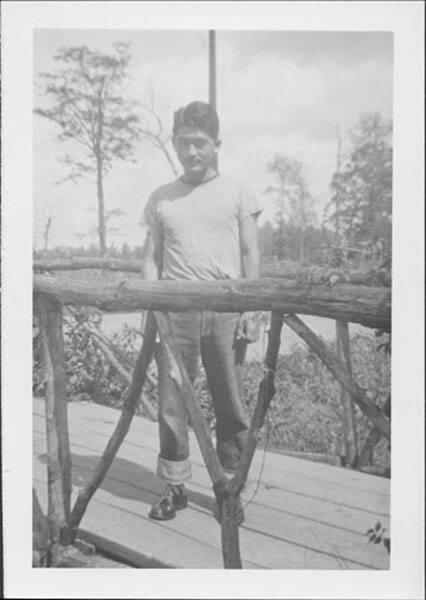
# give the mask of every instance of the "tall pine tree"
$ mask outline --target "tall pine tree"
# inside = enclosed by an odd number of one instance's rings
[[[132,103],[123,97],[123,89],[130,57],[127,44],[117,43],[110,54],[93,51],[85,46],[60,48],[54,58],[58,65],[56,72],[40,74],[44,94],[51,103],[46,107],[35,108],[35,113],[55,123],[59,129],[57,138],[60,142],[67,143],[67,150],[61,158],[61,162],[65,165],[67,172],[66,178],[75,181],[84,176],[94,177],[96,185],[99,245],[101,255],[105,255],[107,247],[106,234],[108,219],[114,215],[105,209],[104,182],[106,174],[110,171],[115,161],[132,159],[135,145],[140,136],[138,126],[139,120]]]
[[[340,241],[348,246],[384,244],[389,252],[391,245],[392,207],[392,122],[383,119],[378,112],[362,114],[351,135],[351,150],[348,159],[334,175],[331,184],[332,198],[328,208],[329,212],[328,219],[330,223],[339,224]]]

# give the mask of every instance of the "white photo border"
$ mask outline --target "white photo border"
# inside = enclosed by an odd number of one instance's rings
[[[421,598],[423,593],[424,523],[424,348],[423,344],[424,238],[424,112],[424,10],[422,2],[3,2],[2,9],[2,118],[2,222],[3,289],[2,308],[2,356],[3,474],[5,597],[60,598],[70,597],[127,598],[368,598]],[[42,28],[153,29],[224,29],[316,31],[392,31],[394,35],[394,155],[393,256],[392,422],[391,569],[387,571],[261,571],[188,570],[32,569],[31,564],[32,391],[31,384],[32,356],[32,205],[33,183],[32,164],[33,30]]]

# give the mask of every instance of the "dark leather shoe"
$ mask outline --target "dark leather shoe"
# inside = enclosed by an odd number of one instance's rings
[[[187,507],[187,497],[185,493],[184,485],[174,485],[168,484],[163,494],[153,505],[148,516],[152,519],[159,520],[168,520],[173,519],[176,515],[176,511]]]

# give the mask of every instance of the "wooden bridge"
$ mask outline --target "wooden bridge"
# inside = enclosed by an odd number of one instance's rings
[[[358,459],[352,411],[355,403],[373,424],[368,441],[375,443],[382,435],[390,439],[389,407],[378,407],[368,390],[362,389],[352,377],[349,348],[348,320],[385,330],[390,330],[390,288],[377,286],[376,274],[353,274],[337,287],[320,273],[318,282],[304,273],[301,281],[291,273],[278,278],[208,282],[149,282],[123,279],[112,284],[74,280],[43,274],[34,274],[35,305],[40,327],[45,375],[45,431],[40,401],[35,402],[34,433],[36,493],[46,499],[50,565],[57,565],[62,545],[73,543],[83,527],[90,535],[101,534],[127,552],[138,566],[158,566],[216,568],[224,564],[225,568],[344,568],[349,569],[388,568],[388,555],[383,545],[369,544],[365,532],[377,523],[389,528],[389,488],[386,480],[350,471],[267,453],[266,467],[254,492],[256,475],[248,476],[253,459],[258,471],[262,453],[256,452],[257,439],[274,392],[274,380],[283,323],[297,333],[322,360],[342,386],[345,435],[353,466]],[[242,465],[232,479],[227,478],[217,457],[209,430],[183,364],[167,312],[193,309],[232,312],[267,310],[272,312],[263,376],[242,457]],[[147,321],[142,344],[118,420],[114,411],[97,405],[68,405],[66,397],[63,338],[63,305],[91,305],[107,311],[152,310]],[[198,445],[193,443],[192,454],[196,460],[195,476],[190,488],[190,506],[171,523],[153,523],[147,519],[148,508],[161,490],[152,470],[157,452],[157,426],[139,419],[131,423],[152,358],[157,330],[170,377],[186,405]],[[296,316],[296,312],[336,318],[338,338],[337,356]],[[245,505],[246,521],[241,527],[238,516],[240,499]],[[40,271],[53,271],[65,265],[34,265]],[[217,503],[219,528],[211,513]],[[239,540],[244,548],[243,561]]]
[[[346,469],[282,455],[258,450],[253,460],[250,479],[241,497],[245,510],[245,523],[239,528],[243,568],[288,569],[389,569],[389,556],[383,545],[370,544],[364,533],[378,521],[385,527],[389,528],[390,480]],[[154,522],[147,517],[150,506],[163,489],[155,474],[158,439],[157,424],[136,416],[128,433],[105,479],[93,497],[81,524],[82,534],[89,541],[138,567],[223,568],[220,529],[213,515],[215,500],[210,481],[195,436],[191,433],[191,455],[193,459],[193,479],[187,486],[189,494],[189,507],[170,522]],[[69,422],[73,471],[73,498],[87,481],[112,433],[118,417],[118,411],[97,404],[69,403]],[[43,507],[47,508],[46,462],[47,458],[43,399],[35,399],[34,404],[34,484]],[[257,492],[251,501],[261,476]]]

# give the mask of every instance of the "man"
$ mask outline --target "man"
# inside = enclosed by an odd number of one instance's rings
[[[259,260],[256,219],[260,211],[255,196],[229,178],[216,172],[217,152],[220,145],[218,115],[210,105],[202,102],[194,102],[174,113],[173,144],[184,174],[176,180],[159,188],[151,195],[145,210],[145,220],[148,226],[143,263],[143,271],[145,279],[184,280],[206,281],[237,278],[257,278],[259,274]],[[242,449],[247,431],[247,423],[243,399],[242,371],[244,354],[241,350],[241,342],[254,341],[257,322],[254,314],[216,313],[209,311],[193,311],[186,313],[170,313],[172,325],[190,380],[195,381],[201,356],[216,415],[217,454],[225,471],[234,472],[239,467]],[[160,350],[157,356],[158,370],[160,452],[157,465],[157,475],[168,484],[164,493],[152,507],[149,516],[154,519],[163,520],[174,518],[177,510],[187,507],[184,484],[191,476],[188,441],[188,415],[182,400],[177,394],[168,376]]]

